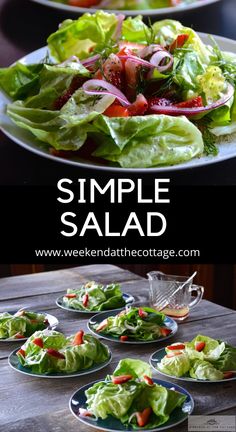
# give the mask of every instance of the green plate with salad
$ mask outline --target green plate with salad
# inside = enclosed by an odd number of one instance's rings
[[[35,332],[35,331],[47,329],[54,329],[58,326],[59,322],[57,318],[50,314],[43,312],[35,312],[22,308],[23,309],[0,313],[0,342],[20,342],[25,340]]]
[[[183,388],[177,385],[173,386],[170,382],[152,379],[150,365],[140,360],[127,358],[121,360],[112,375],[108,375],[104,380],[92,382],[77,390],[70,399],[69,406],[72,413],[78,420],[89,426],[100,430],[111,431],[121,431],[144,430],[157,431],[172,428],[186,420],[192,412],[194,408],[194,403],[190,394]]]
[[[47,378],[65,378],[89,374],[97,371],[105,367],[110,363],[112,358],[111,353],[107,346],[102,343],[96,338],[90,334],[86,334],[81,330],[74,335],[67,337],[63,334],[59,332],[50,330],[36,331],[21,347],[11,353],[8,360],[9,365],[15,370],[23,374]]]
[[[145,306],[137,307],[129,306],[115,313],[105,312],[100,313],[91,318],[88,323],[88,329],[95,335],[111,341],[130,344],[143,344],[159,342],[172,337],[177,332],[178,326],[174,320],[155,310]]]
[[[57,31],[48,37],[48,46],[30,54],[9,68],[0,69],[0,84],[3,101],[0,118],[2,130],[18,144],[39,154],[61,162],[87,168],[95,167],[102,170],[142,172],[153,171],[166,171],[193,167],[221,161],[236,156],[236,101],[235,95],[236,72],[236,42],[223,38],[197,34],[193,29],[183,26],[180,22],[168,19],[156,22],[150,26],[145,24],[140,16],[134,18],[97,11],[95,15],[85,14],[74,21],[66,19]]]
[[[97,9],[102,9],[117,13],[121,12],[126,15],[133,16],[137,15],[138,13],[142,13],[142,15],[153,16],[168,14],[172,14],[176,12],[182,12],[209,5],[220,0],[140,0],[69,0],[31,0],[40,4],[70,12],[80,13],[89,12],[96,12]]]
[[[157,351],[151,356],[150,361],[151,366],[162,375],[176,379],[185,381],[213,383],[218,382],[222,382],[236,379],[236,348],[224,341],[213,339],[207,336],[197,335],[192,341],[186,342],[178,342]]]
[[[68,289],[67,293],[57,298],[56,303],[59,307],[69,311],[81,313],[89,313],[89,314],[106,310],[108,311],[118,309],[124,306],[132,304],[134,301],[134,297],[129,294],[121,292],[120,284],[114,283],[109,284],[105,285],[98,283],[94,281],[90,281],[85,284],[81,286],[76,289]]]

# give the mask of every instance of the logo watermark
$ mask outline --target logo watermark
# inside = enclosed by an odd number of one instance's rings
[[[191,415],[188,419],[188,431],[191,432],[236,432],[236,416],[231,415],[227,416],[221,415],[223,416],[215,415],[208,416],[200,415]]]

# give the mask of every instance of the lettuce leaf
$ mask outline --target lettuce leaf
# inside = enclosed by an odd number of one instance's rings
[[[135,378],[140,378],[140,379],[145,375],[151,377],[152,374],[150,365],[142,360],[136,359],[127,358],[125,359],[120,360],[116,368],[113,373],[114,376],[127,375],[131,375]]]
[[[196,359],[209,360],[209,361],[218,359],[225,348],[225,344],[224,342],[220,342],[207,336],[199,335],[198,335],[190,342],[186,343],[186,347],[185,350],[190,359],[192,360]],[[195,343],[198,342],[205,342],[205,346],[203,350],[199,352],[195,349]]]
[[[219,380],[223,379],[223,373],[215,368],[211,363],[207,361],[197,360],[193,363],[189,373],[191,377],[197,379],[214,381],[215,380]]]
[[[39,80],[39,73],[43,66],[43,64],[27,65],[19,62],[14,65],[10,67],[0,69],[0,88],[9,96],[14,100],[20,99],[24,99],[31,94],[35,94],[39,89],[40,85]]]
[[[166,374],[175,376],[180,377],[186,374],[189,370],[191,365],[190,362],[188,355],[183,352],[179,355],[177,355],[173,357],[168,358],[170,357],[165,356],[158,365],[158,369]]]
[[[8,313],[0,313],[0,339],[14,338],[17,333],[23,336],[28,337],[37,330],[41,330],[46,328],[46,324],[44,324],[45,316],[44,314],[37,313],[29,311],[24,311],[24,315],[18,316],[13,315]]]
[[[215,367],[221,371],[235,371],[236,369],[236,347],[234,347],[226,343],[225,342],[225,347],[218,358],[214,360],[211,361],[214,366]]]

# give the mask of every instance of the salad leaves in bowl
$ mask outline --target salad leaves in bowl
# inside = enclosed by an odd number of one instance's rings
[[[164,349],[156,351],[151,357],[150,362],[154,369],[163,375],[182,380],[191,381],[212,382],[216,382],[225,380],[236,379],[236,348],[223,341],[213,339],[207,336],[197,335],[191,342],[178,342],[168,346]]]
[[[98,339],[91,335],[85,333],[81,330],[74,335],[67,337],[63,334],[52,330],[36,331],[19,349],[12,352],[9,357],[9,365],[14,369],[25,374],[52,378],[76,376],[87,374],[98,370],[108,365],[111,360],[111,354],[107,346],[101,343]]]
[[[21,309],[17,311],[6,312],[0,313],[0,342],[5,342],[20,341],[25,340],[30,336],[36,331],[43,330],[47,328],[55,329],[58,324],[57,318],[49,314],[41,312],[35,312],[24,309]]]
[[[88,13],[74,21],[65,20],[56,32],[48,37],[50,55],[33,64],[19,62],[8,68],[0,69],[0,87],[12,101],[7,107],[7,119],[3,114],[2,127],[5,132],[19,143],[27,146],[32,141],[31,149],[69,163],[97,166],[107,169],[158,169],[186,164],[190,161],[202,157],[209,161],[205,155],[217,155],[217,139],[228,140],[236,130],[236,104],[234,96],[236,73],[236,54],[221,51],[214,41],[204,42],[196,32],[177,21],[166,19],[147,26],[140,16],[124,19],[124,16],[98,11],[93,15]],[[8,124],[9,118],[16,125],[12,135],[12,125]]]
[[[127,358],[121,360],[114,371],[113,375],[109,375],[102,381],[98,381],[88,384],[77,391],[72,397],[69,404],[71,411],[76,418],[90,426],[100,429],[111,431],[134,430],[161,430],[165,428],[171,427],[185,420],[192,411],[194,406],[193,400],[190,394],[184,389],[178,386],[173,387],[172,383],[152,379],[149,365],[145,362],[135,359]]]
[[[178,327],[176,322],[172,319],[157,311],[148,307],[135,307],[129,306],[113,315],[111,312],[102,312],[91,318],[88,323],[88,327],[91,332],[104,338],[116,342],[136,344],[145,343],[151,343],[163,340],[173,336],[177,331]]]
[[[62,308],[71,311],[83,313],[89,313],[98,312],[104,310],[109,310],[118,309],[126,305],[133,303],[134,299],[132,296],[126,293],[122,293],[121,288],[119,284],[113,283],[106,285],[101,284],[94,281],[90,281],[85,284],[81,286],[77,289],[68,289],[66,294],[59,297],[56,301],[57,305]]]

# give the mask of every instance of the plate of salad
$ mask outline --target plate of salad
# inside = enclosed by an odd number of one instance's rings
[[[177,12],[182,12],[209,5],[220,0],[32,0],[35,2],[47,6],[70,12],[80,13],[89,12],[96,12],[97,9],[101,9],[116,13],[122,12],[124,15],[134,16],[141,12],[143,15],[152,16],[150,15],[158,16],[156,15],[171,14]]]
[[[176,21],[168,19],[155,22],[151,25],[145,25],[141,16],[126,18],[98,10],[95,14],[85,14],[76,20],[65,20],[57,31],[48,37],[48,46],[31,53],[9,68],[0,69],[0,86],[2,90],[2,107],[0,111],[0,122],[3,132],[17,143],[38,154],[58,161],[80,167],[123,172],[155,172],[191,168],[218,162],[236,156],[236,100],[234,96],[236,79],[236,42],[228,39],[200,34]]]
[[[0,342],[18,342],[25,340],[35,332],[35,331],[47,329],[47,328],[54,329],[58,326],[59,322],[56,317],[50,314],[43,312],[35,312],[22,308],[21,310],[15,311],[4,312],[0,313]]]
[[[87,425],[101,430],[112,431],[120,431],[145,430],[156,431],[171,428],[187,419],[194,409],[194,403],[190,394],[183,388],[168,382],[155,379],[152,379],[150,366],[146,362],[136,359],[127,358],[120,360],[112,375],[108,375],[104,380],[92,382],[77,390],[70,399],[69,406],[72,413],[77,419]]]
[[[74,335],[67,337],[63,334],[59,332],[51,330],[36,331],[19,349],[13,351],[10,355],[8,361],[9,365],[15,370],[21,373],[29,375],[47,378],[65,378],[85,375],[99,370],[105,367],[110,363],[112,356],[107,346],[102,343],[96,338],[90,334],[86,334],[81,330]]]
[[[186,342],[179,342],[175,343],[155,352],[150,359],[150,363],[154,369],[163,375],[173,378],[186,381],[211,383],[212,382],[222,382],[228,380],[236,380],[236,348],[221,340],[213,339],[207,336],[197,335],[192,341]]]
[[[91,318],[88,323],[88,329],[95,335],[111,341],[132,344],[140,344],[153,343],[161,341],[171,337],[177,332],[178,327],[176,322],[171,318],[164,315],[164,314],[145,306],[137,307],[128,306],[124,309],[121,309],[118,313],[102,312]]]
[[[98,283],[94,281],[90,281],[85,284],[81,286],[76,289],[68,289],[67,293],[57,298],[56,303],[59,307],[69,311],[83,313],[90,313],[99,312],[105,310],[111,310],[118,309],[124,306],[132,304],[134,301],[134,297],[129,294],[121,292],[120,284],[114,283],[109,284],[105,285]]]

